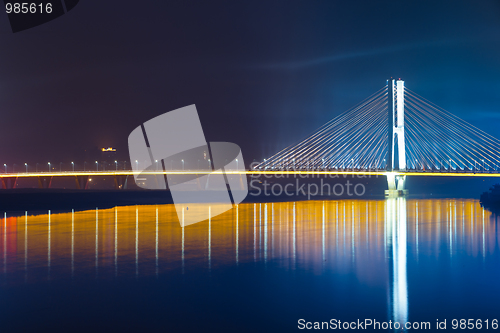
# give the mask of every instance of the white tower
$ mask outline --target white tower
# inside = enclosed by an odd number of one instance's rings
[[[388,153],[387,160],[388,162],[386,167],[389,172],[387,175],[388,185],[388,191],[386,191],[386,195],[393,196],[398,196],[408,194],[404,187],[406,176],[398,176],[392,171],[406,171],[406,165],[405,143],[404,122],[404,81],[391,79],[388,82]],[[395,159],[395,154],[397,150],[397,159]]]
[[[389,150],[388,163],[387,167],[388,171],[401,171],[406,169],[405,143],[404,130],[404,81],[391,79],[388,83],[388,109],[389,113],[388,117],[389,123]],[[396,147],[398,154],[397,164],[396,166],[395,155]],[[395,145],[397,140],[397,146]]]

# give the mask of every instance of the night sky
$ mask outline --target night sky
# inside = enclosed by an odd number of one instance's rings
[[[83,161],[86,151],[110,146],[117,147],[120,159],[128,159],[127,140],[129,133],[140,124],[162,113],[196,103],[207,140],[234,142],[241,146],[247,164],[254,159],[260,160],[301,139],[321,125],[383,87],[389,77],[403,78],[408,88],[479,127],[500,139],[500,1],[254,1],[80,0],[79,5],[62,17],[38,27],[13,34],[3,9],[0,16],[0,163],[12,164]]]

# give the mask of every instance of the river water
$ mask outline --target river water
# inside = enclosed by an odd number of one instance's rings
[[[350,200],[241,204],[223,214],[193,225],[181,228],[173,205],[130,206],[82,211],[25,213],[1,216],[0,245],[0,324],[3,331],[175,331],[207,330],[230,331],[261,331],[294,330],[319,323],[324,328],[341,328],[359,321],[378,324],[381,331],[399,331],[394,324],[423,327],[429,323],[432,332],[446,320],[446,328],[460,327],[460,319],[474,319],[473,324],[493,329],[499,317],[500,275],[499,234],[496,217],[481,207],[478,201],[467,199],[431,199],[425,200],[397,198],[381,200]]]

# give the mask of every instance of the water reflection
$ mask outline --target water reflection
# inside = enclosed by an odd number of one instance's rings
[[[385,229],[387,245],[391,253],[392,263],[392,279],[391,288],[392,318],[399,323],[403,323],[407,321],[408,317],[408,301],[407,278],[407,211],[405,198],[389,198],[386,202],[385,225]]]
[[[318,274],[354,274],[360,283],[389,289],[390,298],[388,311],[393,319],[402,323],[409,319],[409,262],[418,262],[419,258],[445,256],[451,260],[458,253],[484,260],[497,249],[497,231],[495,222],[489,212],[482,209],[477,201],[456,199],[436,200],[407,200],[402,197],[384,200],[352,200],[238,204],[233,210],[199,223],[181,228],[173,205],[132,206],[109,209],[64,213],[48,212],[41,214],[26,212],[20,216],[4,215],[0,238],[3,255],[3,272],[0,276],[2,284],[36,283],[40,281],[63,279],[67,277],[110,279],[117,277],[130,277],[157,276],[170,272],[188,273],[192,271],[217,269],[223,266],[262,264],[282,270],[299,270]]]

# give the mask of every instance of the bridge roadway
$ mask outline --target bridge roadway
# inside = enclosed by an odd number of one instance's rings
[[[346,170],[342,171],[336,170],[245,170],[243,171],[225,171],[226,174],[267,175],[331,175],[335,174],[342,175],[386,176],[390,174],[397,176],[443,176],[466,177],[500,177],[499,171],[476,171],[478,172],[465,171],[446,172],[440,171],[422,171],[420,172],[412,170],[406,171],[394,171],[390,172],[385,170]],[[108,171],[74,171],[52,172],[29,172],[7,173],[0,173],[0,178],[19,178],[42,177],[74,177],[97,176],[129,176],[142,174],[143,175],[158,175],[162,174],[167,175],[187,175],[194,174],[198,175],[211,174],[221,174],[223,171],[195,170],[146,171],[138,172],[130,170],[110,170]]]

